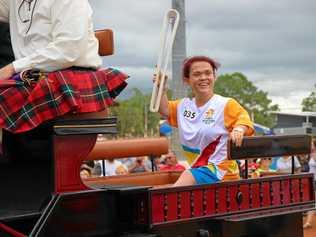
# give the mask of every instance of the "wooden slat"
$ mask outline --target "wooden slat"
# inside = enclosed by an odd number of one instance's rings
[[[253,183],[255,184],[251,184],[251,207],[254,208],[260,208],[260,184],[258,183]]]
[[[194,217],[199,217],[203,215],[203,191],[201,190],[194,190],[193,192],[192,190],[193,200],[193,206],[194,204],[193,213]]]
[[[214,187],[210,187],[208,188],[207,188],[205,192],[206,192],[206,215],[210,215],[215,213],[216,211],[216,204],[215,206],[216,200],[215,189]]]
[[[168,153],[169,144],[169,140],[165,137],[155,137],[153,138],[142,138],[126,139],[106,140],[101,142],[97,142],[92,150],[86,159],[87,160],[114,159],[129,157],[146,156],[159,156]]]
[[[291,200],[290,187],[290,180],[286,179],[281,181],[282,193],[282,202],[285,206],[286,205],[290,204]]]
[[[166,220],[169,221],[176,220],[178,215],[177,210],[178,205],[177,200],[178,200],[177,193],[169,193],[167,194],[166,195],[167,208],[166,213]]]
[[[308,178],[304,178],[302,179],[301,180],[301,185],[302,189],[301,192],[303,201],[307,201],[311,199],[311,195],[310,190],[312,190],[311,187],[311,185],[313,185]]]
[[[98,52],[100,56],[106,56],[113,55],[114,53],[114,48],[113,31],[110,29],[105,29],[101,30],[95,31],[95,35],[98,40],[99,44],[99,47]]]
[[[227,190],[226,192],[227,188],[225,187],[219,187],[218,190],[218,197],[219,201],[218,206],[218,213],[226,213],[227,211],[227,201],[226,203],[227,197]]]
[[[152,221],[155,223],[160,223],[164,221],[164,195],[162,194],[152,195],[152,214]]]
[[[191,216],[191,209],[190,196],[190,192],[186,191],[187,192],[181,192],[179,193],[180,199],[180,214],[179,218],[182,219],[190,218]]]
[[[237,196],[238,191],[238,187],[236,186],[231,186],[231,188],[230,186],[228,190],[229,192],[229,210],[232,211],[237,211],[238,209]]]
[[[280,185],[280,181],[274,181],[271,183],[272,187],[272,205],[279,206],[281,203],[281,198]]]
[[[269,207],[271,204],[270,187],[270,182],[263,182],[261,185],[261,189],[262,203],[262,207]]]
[[[298,179],[292,179],[291,181],[291,185],[292,201],[293,203],[297,203],[300,202],[300,180]]]
[[[237,147],[233,144],[231,140],[228,144],[228,159],[249,159],[267,157],[284,156],[288,156],[300,154],[309,154],[311,150],[311,137],[307,135],[294,135],[278,136],[275,135],[271,136],[265,136],[245,137],[241,147]]]
[[[239,207],[241,211],[242,210],[246,210],[250,208],[250,207],[249,203],[250,205],[249,193],[250,195],[249,190],[250,192],[249,187],[249,185],[247,184],[241,184],[240,186],[239,184],[239,189],[242,194],[242,201]]]
[[[156,186],[169,184],[173,184],[182,173],[179,171],[159,171],[155,172],[151,172],[135,173],[124,175],[97,177],[85,179],[83,180],[84,184],[90,187],[96,187],[94,188],[115,185],[125,185],[130,186],[128,185],[137,186]]]

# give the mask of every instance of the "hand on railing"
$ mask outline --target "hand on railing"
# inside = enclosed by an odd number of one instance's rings
[[[230,134],[230,137],[233,143],[238,147],[242,145],[242,141],[244,137],[244,135],[247,129],[246,127],[242,125],[238,125],[237,127],[233,128],[233,129]]]

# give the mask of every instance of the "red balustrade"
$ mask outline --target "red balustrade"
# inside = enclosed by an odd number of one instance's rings
[[[215,187],[209,187],[205,189],[205,197],[206,201],[205,211],[205,215],[211,215],[216,213],[216,202]]]
[[[179,192],[179,197],[180,201],[179,202],[178,209],[180,210],[179,219],[183,219],[190,218],[191,216],[191,207],[190,192],[189,192],[183,191],[185,192]]]
[[[250,185],[251,187],[251,207],[254,208],[260,208],[261,205],[260,200],[260,184],[258,183],[254,183]]]
[[[314,203],[313,182],[313,178],[310,174],[302,175],[291,176],[287,175],[283,176],[276,176],[272,178],[264,178],[244,180],[229,182],[225,182],[209,185],[174,188],[158,189],[149,190],[151,198],[151,202],[152,224],[154,225],[177,221],[181,221],[206,217],[216,217],[247,212],[252,212],[269,209],[278,208],[287,208],[291,206],[295,206],[306,203]]]
[[[285,205],[287,205],[291,203],[290,185],[290,180],[286,179],[287,180],[281,180],[281,186],[283,191],[282,194],[282,203]]]

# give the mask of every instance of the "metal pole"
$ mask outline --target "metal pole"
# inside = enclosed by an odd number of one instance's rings
[[[185,0],[172,0],[172,8],[177,10],[180,15],[180,20],[172,51],[172,80],[170,80],[170,86],[172,93],[172,99],[178,99],[187,96],[187,89],[184,84],[182,80],[182,63],[186,56],[186,32],[185,21],[186,23],[185,16]],[[171,136],[171,147],[173,151],[177,154],[177,157],[181,159],[181,149],[179,145],[179,137],[177,129],[174,129]]]

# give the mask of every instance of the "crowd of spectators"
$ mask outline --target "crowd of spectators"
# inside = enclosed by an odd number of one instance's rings
[[[180,164],[176,155],[174,151],[170,150],[168,153],[159,157],[150,158],[146,156],[134,157],[125,158],[121,159],[115,159],[99,160],[94,162],[84,163],[81,168],[81,177],[84,178],[92,177],[105,176],[123,175],[127,174],[147,172],[156,171],[182,171],[189,167],[187,163]]]
[[[179,162],[175,152],[169,149],[169,152],[159,157],[150,158],[146,156],[124,158],[122,159],[111,159],[87,162],[82,165],[81,170],[83,174],[83,177],[100,176],[107,176],[122,175],[134,173],[157,171],[182,171],[189,168],[188,162]],[[248,165],[248,174],[254,178],[269,174],[273,175],[273,172],[282,173],[291,173],[292,169],[292,158],[289,156],[285,156],[281,157],[271,157],[251,160]],[[308,156],[294,156],[294,173],[305,172],[309,172],[314,160]],[[240,170],[243,177],[245,170],[244,163],[240,163]]]

